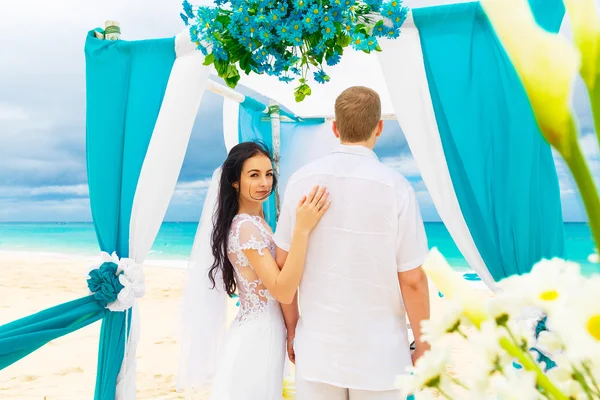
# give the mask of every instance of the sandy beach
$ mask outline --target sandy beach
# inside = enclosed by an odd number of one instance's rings
[[[51,342],[35,352],[0,372],[0,398],[26,400],[80,400],[93,399],[100,321],[81,330]],[[185,395],[176,392],[177,370],[180,350],[178,333],[181,299],[185,273],[184,269],[149,266],[145,269],[147,290],[146,296],[139,301],[142,325],[140,344],[138,348],[137,399],[184,399]],[[52,306],[87,295],[84,269],[91,264],[91,259],[51,254],[0,251],[0,325]],[[443,300],[432,290],[432,316],[440,315],[443,311]],[[235,314],[236,308],[233,302],[230,311],[230,320]],[[459,356],[464,349],[455,348],[452,353]]]

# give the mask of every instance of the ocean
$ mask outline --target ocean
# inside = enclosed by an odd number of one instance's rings
[[[92,223],[0,223],[0,250],[35,252],[44,252],[93,257],[97,255],[99,251],[94,229]],[[174,266],[182,266],[190,255],[197,226],[196,222],[165,222],[162,226],[148,258],[149,262],[159,260],[170,260]],[[594,250],[594,245],[587,223],[565,223],[565,255],[567,259],[580,263],[585,274],[600,273],[600,264],[590,264],[587,259]],[[424,223],[430,247],[437,247],[455,269],[463,271],[469,270],[467,262],[460,253],[445,227],[442,223]]]

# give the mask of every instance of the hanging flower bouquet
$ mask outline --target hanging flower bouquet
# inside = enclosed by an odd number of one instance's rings
[[[445,399],[600,400],[600,274],[585,279],[580,273],[579,265],[558,259],[537,263],[529,274],[510,277],[498,283],[501,291],[491,299],[485,300],[457,274],[437,251],[433,251],[424,267],[429,277],[444,295],[449,310],[441,320],[423,322],[423,338],[430,343],[432,350],[417,361],[412,375],[399,377],[399,385],[416,394],[416,400],[431,399],[434,391]],[[600,143],[600,15],[594,0],[563,0],[573,29],[574,43],[559,35],[550,33],[538,26],[526,0],[480,0],[483,8],[514,66],[526,92],[541,132],[545,138],[562,156],[572,173],[586,208],[590,228],[596,244],[600,244],[600,199],[592,176],[579,144],[577,123],[571,105],[576,77],[581,76],[587,88],[597,134]],[[461,339],[472,353],[466,356],[472,366],[465,368],[452,368],[453,361],[449,355],[450,344]]]
[[[314,67],[314,79],[321,84],[330,80],[323,67],[324,63],[331,66],[339,62],[347,45],[364,52],[381,51],[377,39],[382,37],[397,38],[408,11],[401,0],[222,0],[215,0],[217,7],[194,7],[186,0],[183,4],[184,12],[180,14],[184,22],[189,28],[191,38],[206,57],[205,65],[214,64],[219,75],[233,89],[240,79],[240,70],[246,73],[269,74],[287,83],[298,79],[299,85],[295,90],[295,99],[299,102],[312,93],[307,81],[308,72]]]

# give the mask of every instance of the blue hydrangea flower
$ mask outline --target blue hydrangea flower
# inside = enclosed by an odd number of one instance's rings
[[[307,8],[309,4],[309,1],[307,0],[294,0],[294,5],[295,9],[299,10],[303,10]]]
[[[353,47],[357,50],[366,50],[368,45],[367,44],[367,40],[366,36],[362,33],[358,33],[352,36],[352,47]]]
[[[319,5],[314,5],[310,7],[308,13],[307,11],[307,15],[311,15],[311,16],[315,22],[320,21],[324,13],[322,7]]]
[[[283,82],[288,83],[294,81],[294,79],[296,78],[287,76],[283,75],[285,76],[279,76],[279,78],[278,79]]]
[[[192,42],[198,42],[199,40],[197,27],[194,25],[192,26],[190,26],[189,31],[190,34],[190,38]]]
[[[370,7],[372,11],[379,11],[382,5],[383,1],[381,0],[363,0],[365,4],[369,6]]]
[[[399,37],[400,33],[399,29],[389,28],[389,27],[385,29],[387,30],[386,35],[387,38],[394,39]]]
[[[330,78],[323,70],[319,70],[319,71],[313,73],[314,78],[316,82],[323,84],[329,81],[331,79]]]
[[[282,23],[277,26],[277,32],[280,38],[287,41],[292,42],[293,40],[293,35],[292,31],[287,23]]]
[[[275,37],[274,36],[269,29],[263,28],[261,29],[260,29],[258,33],[258,37],[262,44],[266,46],[273,42],[273,41]]]
[[[104,262],[99,268],[91,271],[87,280],[88,288],[93,294],[94,298],[104,307],[113,302],[116,301],[119,293],[124,287],[119,281],[119,276],[122,272],[117,275],[118,265],[112,262]]]
[[[217,60],[226,61],[228,60],[228,54],[222,46],[214,44],[212,52]]]
[[[185,14],[181,13],[180,12],[180,16],[186,27],[187,26],[189,25],[189,20],[187,16]]]
[[[282,2],[284,1],[280,2],[279,3],[276,8],[272,9],[274,10],[272,11],[276,13],[282,18],[287,14],[288,6],[287,2]]]
[[[183,6],[184,13],[186,14],[188,18],[193,19],[194,17],[194,13],[192,7],[192,5],[186,0],[184,0],[182,4]]]
[[[317,31],[319,27],[317,18],[314,18],[312,13],[308,12],[310,13],[305,14],[302,21],[303,26],[305,30],[309,33],[313,33]]]
[[[381,37],[386,36],[387,32],[390,29],[383,24],[379,24],[374,28],[373,33],[376,37]]]
[[[326,61],[327,65],[331,66],[335,65],[339,63],[341,59],[341,57],[337,52],[333,52],[335,53],[330,57],[326,59]]]
[[[331,21],[331,23],[323,23],[321,31],[323,38],[324,41],[331,39],[336,35],[336,30],[334,25]]]
[[[197,43],[197,50],[200,50],[204,56],[206,56],[208,55],[208,51],[206,47],[199,43]]]

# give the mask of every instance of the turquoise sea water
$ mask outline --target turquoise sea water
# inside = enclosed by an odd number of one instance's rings
[[[95,256],[99,251],[92,223],[0,223],[0,250],[11,250],[37,252],[50,252],[91,256]],[[149,257],[150,260],[185,260],[189,257],[198,223],[190,222],[167,222],[162,225]],[[593,252],[594,246],[587,224],[583,223],[565,223],[566,258],[580,263],[585,273],[600,272],[600,265],[590,264],[587,260],[588,255]],[[468,269],[467,264],[442,223],[425,223],[429,247],[437,247],[448,260],[452,266],[458,269]]]

